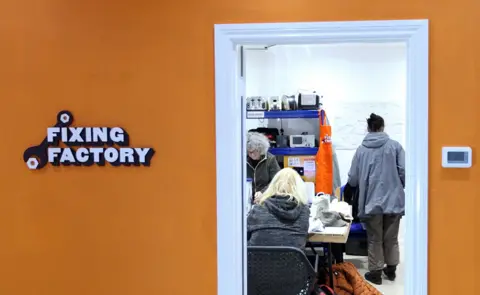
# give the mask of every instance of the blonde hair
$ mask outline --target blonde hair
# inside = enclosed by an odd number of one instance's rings
[[[260,155],[265,155],[270,147],[270,143],[268,139],[264,134],[256,132],[248,132],[247,135],[247,150],[255,151],[259,151]]]
[[[274,196],[289,196],[291,200],[295,200],[299,204],[307,204],[308,200],[306,193],[306,189],[305,184],[303,180],[298,173],[294,169],[290,168],[284,168],[277,173],[272,180],[269,185],[267,189],[263,194],[259,202],[261,205],[268,199]]]

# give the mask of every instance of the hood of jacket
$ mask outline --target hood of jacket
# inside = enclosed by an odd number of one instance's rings
[[[362,143],[362,145],[368,148],[379,148],[386,144],[389,140],[389,136],[384,132],[369,132],[365,137]]]
[[[302,208],[294,199],[290,200],[288,196],[274,196],[264,201],[264,204],[269,211],[278,218],[286,220],[297,220],[302,212]]]

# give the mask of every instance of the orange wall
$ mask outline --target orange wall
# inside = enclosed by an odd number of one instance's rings
[[[480,143],[478,136],[478,107],[480,76],[480,1],[474,0],[337,1],[210,0],[202,1],[105,1],[15,0],[0,3],[0,91],[2,115],[0,119],[5,141],[0,148],[2,162],[0,192],[0,295],[91,295],[216,294],[215,173],[213,36],[213,23],[321,21],[426,18],[431,20],[430,189],[429,279],[431,295],[448,294],[442,283],[456,283],[458,293],[477,294],[480,290],[473,280],[480,258],[473,250],[480,235],[480,222],[474,216],[478,207],[480,168],[461,171],[445,171],[440,168],[440,146],[446,144],[466,144],[476,148]],[[133,145],[153,145],[157,151],[150,169],[120,168],[46,168],[38,173],[28,172],[21,158],[24,148],[41,141],[58,110],[64,108],[74,111],[77,125],[121,125],[128,129]]]

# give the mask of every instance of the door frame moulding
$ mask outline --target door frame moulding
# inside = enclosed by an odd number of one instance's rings
[[[221,24],[215,26],[215,74],[216,162],[217,230],[217,263],[218,295],[242,295],[246,293],[244,281],[246,272],[246,242],[244,238],[244,199],[243,195],[245,176],[242,172],[245,164],[244,146],[244,107],[241,97],[244,88],[239,86],[239,68],[237,48],[241,45],[284,44],[302,44],[396,42],[405,42],[407,46],[407,90],[406,113],[406,228],[404,261],[406,261],[405,272],[405,295],[427,295],[428,275],[428,109],[428,61],[429,57],[428,36],[428,20],[394,20],[389,21],[316,22],[308,23]]]

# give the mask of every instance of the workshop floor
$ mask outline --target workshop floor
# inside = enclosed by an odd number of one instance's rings
[[[396,280],[393,282],[384,279],[382,286],[374,285],[379,291],[386,295],[404,295],[404,266],[403,262],[404,252],[404,238],[405,234],[404,227],[404,218],[401,222],[400,227],[399,239],[400,247],[400,264],[398,267]],[[346,256],[345,260],[350,262],[354,264],[358,268],[359,272],[363,275],[368,271],[367,257],[350,256]]]

